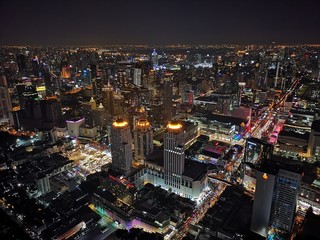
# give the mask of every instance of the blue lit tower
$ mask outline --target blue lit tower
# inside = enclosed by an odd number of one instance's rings
[[[121,119],[117,119],[117,120],[113,122],[111,132],[111,144],[112,164],[112,168],[118,172],[124,174],[128,174],[131,168],[132,162],[132,139],[130,129],[128,122]]]
[[[164,180],[166,185],[170,187],[174,190],[179,190],[181,185],[182,175],[184,170],[185,158],[185,151],[184,147],[185,143],[185,136],[184,129],[182,123],[175,121],[171,121],[168,125],[164,137]]]
[[[157,66],[159,65],[158,62],[158,55],[156,51],[154,50],[156,49],[154,49],[151,55],[152,65],[154,70],[159,67]]]

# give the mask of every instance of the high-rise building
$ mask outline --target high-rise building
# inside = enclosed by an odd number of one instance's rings
[[[286,165],[267,160],[262,166],[257,169],[256,184],[256,189],[254,197],[254,203],[251,224],[251,231],[252,231],[262,236],[266,237],[270,228],[274,228],[286,233],[290,232],[293,224],[301,178],[302,168],[297,166],[293,167],[287,164]]]
[[[8,89],[7,81],[5,76],[4,75],[0,75],[0,118],[3,117],[9,117],[9,112],[11,111],[12,107],[11,100]]]
[[[134,68],[133,77],[133,83],[138,86],[141,86],[141,78],[142,70],[138,68]]]
[[[42,118],[41,111],[40,103],[39,101],[38,94],[35,89],[31,86],[27,86],[25,89],[25,91],[23,93],[23,101],[24,105],[23,107],[26,119],[40,119]]]
[[[45,103],[45,120],[48,122],[56,122],[60,120],[62,116],[62,113],[60,101],[56,98],[54,97],[50,97],[52,98],[47,98],[44,103]]]
[[[147,156],[153,151],[153,132],[151,128],[151,126],[148,120],[146,119],[139,119],[136,125],[134,133],[135,160],[140,164],[144,164],[144,161]]]
[[[111,144],[112,164],[112,168],[116,171],[120,173],[125,174],[129,173],[130,170],[132,165],[132,139],[130,129],[128,122],[122,119],[117,119],[117,120],[113,122],[111,132]]]
[[[249,162],[253,164],[260,164],[264,161],[272,158],[273,149],[273,145],[270,144],[262,140],[255,138],[248,138],[246,142],[244,160],[244,162]]]
[[[184,104],[193,105],[194,101],[194,91],[190,90],[187,90],[183,92],[182,95],[182,101]]]
[[[163,98],[163,111],[165,123],[171,120],[173,116],[173,107],[172,103],[173,89],[172,80],[173,74],[167,73],[164,78],[164,83],[163,81],[164,86],[163,89],[164,93]]]
[[[17,63],[19,71],[19,72],[24,73],[27,69],[26,56],[22,54],[18,54],[20,55],[17,55]]]
[[[114,116],[114,99],[113,90],[112,86],[108,83],[108,85],[104,86],[102,89],[102,103],[107,112],[108,113],[112,116]]]
[[[153,69],[156,70],[154,69],[158,68],[158,63],[159,65],[158,60],[158,55],[156,51],[154,50],[156,49],[154,49],[151,55],[152,65]]]
[[[254,166],[258,166],[263,164],[264,162],[272,159],[273,151],[273,146],[270,144],[266,142],[256,138],[248,138],[246,142],[244,155],[242,167],[243,175],[243,184],[246,188],[250,190],[254,190],[256,187],[256,170]]]
[[[38,194],[41,195],[45,194],[51,190],[50,184],[49,177],[48,175],[40,174],[36,180],[36,183]]]
[[[39,76],[40,62],[38,57],[36,55],[32,60],[32,70],[34,75],[38,77]]]
[[[185,141],[185,134],[183,124],[177,121],[172,121],[168,123],[164,138],[164,176],[165,184],[174,189],[180,189],[182,177],[182,174],[184,170],[185,158],[185,151],[184,147]]]

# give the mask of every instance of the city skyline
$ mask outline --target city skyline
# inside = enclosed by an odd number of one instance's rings
[[[263,3],[251,0],[245,2],[229,1],[148,1],[142,0],[134,2],[130,1],[93,1],[89,2],[83,1],[56,1],[49,4],[36,0],[26,2],[17,0],[11,1],[4,1],[0,2],[0,6],[3,11],[0,17],[1,36],[0,45],[88,45],[121,44],[252,44],[270,44],[274,42],[281,44],[316,44],[320,42],[320,37],[316,30],[320,23],[320,18],[317,14],[316,1],[286,1],[269,1]]]

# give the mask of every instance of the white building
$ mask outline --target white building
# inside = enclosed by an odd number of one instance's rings
[[[79,137],[80,135],[80,127],[84,125],[85,123],[85,118],[79,118],[70,120],[65,121],[67,122],[68,135],[71,137]]]

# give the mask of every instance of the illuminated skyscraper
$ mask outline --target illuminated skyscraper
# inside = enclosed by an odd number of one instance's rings
[[[289,233],[292,227],[296,208],[301,177],[301,169],[303,168],[297,167],[291,168],[290,165],[282,165],[271,161],[267,161],[257,170],[256,185],[256,189],[254,197],[254,203],[251,224],[251,230],[260,235],[266,237],[270,227]]]
[[[172,188],[179,189],[181,186],[182,174],[184,170],[185,160],[185,151],[184,147],[185,141],[185,136],[184,129],[182,123],[175,121],[171,121],[168,125],[164,137],[164,177],[165,183]]]
[[[172,79],[173,75],[169,73],[167,73],[164,78],[164,88],[163,86],[164,94],[163,100],[164,114],[164,120],[167,122],[172,119],[173,115],[172,99],[173,93]]]
[[[153,151],[153,132],[151,128],[151,126],[148,120],[146,119],[139,119],[136,125],[136,127],[134,132],[134,136],[135,156],[135,160],[139,162],[141,164],[143,164],[146,157],[147,156]]]
[[[158,55],[156,51],[154,50],[156,49],[154,49],[151,55],[152,65],[153,69],[156,70],[154,69],[158,68]]]
[[[129,123],[121,119],[117,119],[117,120],[113,122],[111,132],[111,144],[112,164],[112,168],[120,173],[125,174],[129,173],[132,163],[132,140]]]

